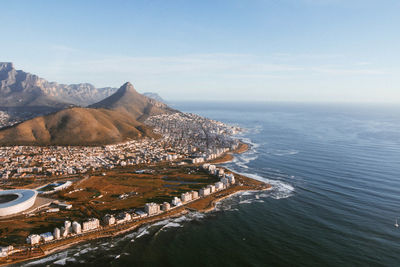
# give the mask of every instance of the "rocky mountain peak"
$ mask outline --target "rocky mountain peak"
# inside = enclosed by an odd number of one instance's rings
[[[0,62],[0,72],[8,72],[14,69],[13,63],[9,62]]]
[[[118,91],[123,92],[133,92],[137,93],[137,92],[134,87],[130,82],[127,82],[125,83],[120,87]]]

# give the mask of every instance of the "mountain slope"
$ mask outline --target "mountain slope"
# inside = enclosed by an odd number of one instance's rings
[[[140,121],[144,121],[148,116],[169,113],[174,113],[179,111],[173,109],[162,103],[153,99],[147,97],[141,94],[136,91],[131,83],[127,82],[122,86],[112,95],[101,101],[88,107],[95,108],[102,108],[115,110],[126,114],[132,116],[136,119]]]
[[[6,129],[0,130],[0,145],[98,145],[116,143],[125,141],[129,139],[139,139],[145,137],[157,137],[150,128],[130,117],[116,111],[101,109],[78,108],[74,108],[66,109],[49,115],[37,117]]]

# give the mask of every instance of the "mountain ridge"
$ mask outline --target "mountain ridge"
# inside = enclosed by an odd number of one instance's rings
[[[36,75],[20,70],[16,70],[12,62],[0,62],[0,107],[36,106],[45,106],[59,108],[64,108],[72,105],[85,106],[95,103],[115,92],[118,88],[109,87],[97,88],[93,85],[89,83],[69,84],[61,84],[54,82],[50,82]]]

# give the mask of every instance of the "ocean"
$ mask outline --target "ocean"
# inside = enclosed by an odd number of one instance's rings
[[[395,105],[260,103],[187,102],[183,103],[173,103],[173,107],[186,112],[190,112],[246,128],[240,137],[252,145],[249,151],[236,157],[227,167],[235,171],[272,184],[274,188],[269,192],[247,192],[238,194],[218,204],[216,211],[207,214],[195,213],[145,226],[129,234],[111,239],[105,239],[88,242],[44,258],[25,263],[25,266],[61,265],[84,266],[400,266],[400,229],[394,226],[396,217],[400,217],[400,107]]]

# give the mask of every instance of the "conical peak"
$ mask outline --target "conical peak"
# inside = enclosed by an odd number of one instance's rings
[[[134,87],[130,82],[127,82],[121,86],[120,89],[121,90],[128,91],[132,91],[136,92],[135,88]]]

